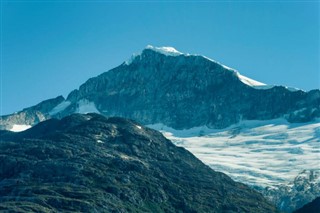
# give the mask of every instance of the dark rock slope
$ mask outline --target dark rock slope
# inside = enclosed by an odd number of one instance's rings
[[[320,211],[320,197],[318,197],[311,202],[305,205],[301,208],[293,212],[296,213],[319,213]]]
[[[320,90],[305,92],[300,90],[292,91],[282,86],[276,86],[269,89],[257,89],[242,82],[239,77],[239,73],[207,58],[199,55],[180,54],[173,56],[167,55],[154,49],[146,48],[129,63],[124,63],[117,67],[96,77],[90,79],[68,95],[65,107],[61,111],[50,114],[46,111],[38,110],[47,117],[62,117],[77,112],[81,112],[81,105],[88,103],[95,107],[102,114],[109,116],[118,116],[133,119],[145,124],[162,123],[176,129],[188,128],[205,125],[216,128],[222,128],[238,122],[242,119],[253,120],[265,120],[283,117],[292,122],[307,122],[312,120],[316,117],[320,117]],[[8,117],[17,117],[13,114],[0,121],[0,128],[7,129],[12,123]],[[28,119],[27,124],[35,124],[36,119]],[[23,118],[17,121],[22,124],[27,123]]]
[[[235,182],[222,173],[216,172],[204,164],[183,148],[175,146],[160,133],[142,126],[132,121],[119,118],[108,118],[95,114],[80,115],[74,114],[61,120],[53,119],[45,121],[24,132],[16,133],[1,130],[0,155],[0,211],[33,212],[174,212],[276,212],[275,208],[264,199],[262,195],[242,184]]]

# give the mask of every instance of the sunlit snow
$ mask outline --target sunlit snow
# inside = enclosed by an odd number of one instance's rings
[[[178,51],[175,48],[171,47],[155,47],[151,45],[147,45],[145,48],[145,49],[149,49],[162,54],[168,56],[175,56],[184,55],[188,55],[190,54],[185,54]],[[124,62],[126,65],[130,65],[132,62],[136,57],[140,57],[141,53],[134,53],[128,60]]]
[[[12,128],[9,130],[15,132],[19,132],[23,131],[32,127],[31,125],[26,125],[18,124],[14,124]]]
[[[196,156],[215,170],[223,172],[231,176],[235,180],[249,184],[263,187],[281,183],[286,183],[290,181],[302,171],[306,169],[319,169],[320,159],[320,119],[316,122],[304,124],[291,124],[283,119],[265,121],[245,121],[222,130],[212,129],[205,127],[198,127],[187,130],[175,130],[160,124],[150,125],[149,127],[162,131],[167,138],[173,141],[176,145],[184,147],[190,151]]]
[[[237,73],[238,76],[241,82],[250,86],[266,86],[266,84],[256,81],[240,74],[241,73]]]
[[[172,56],[176,56],[184,54],[180,52],[175,49],[176,48],[170,47],[156,47],[149,45],[144,49],[150,49],[156,52],[158,52],[165,55]]]

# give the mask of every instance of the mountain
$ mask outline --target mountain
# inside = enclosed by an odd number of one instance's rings
[[[20,111],[10,115],[1,116],[0,123],[0,129],[17,131],[21,131],[31,127],[31,126],[48,119],[51,118],[50,112],[58,105],[64,101],[65,100],[63,96],[58,96],[58,97],[51,99],[46,100],[34,106],[26,108]]]
[[[299,197],[304,203],[281,196],[282,186],[288,186],[301,171],[318,169],[320,133],[320,90],[316,89],[307,92],[297,89],[280,86],[267,85],[244,76],[237,71],[204,56],[181,53],[173,48],[148,46],[140,53],[135,55],[117,67],[88,80],[77,89],[73,91],[65,98],[61,96],[44,101],[35,106],[29,107],[11,115],[1,116],[0,123],[0,129],[15,131],[20,131],[31,127],[42,121],[52,118],[60,119],[75,113],[84,113],[93,112],[108,116],[118,116],[135,120],[143,124],[159,130],[165,130],[164,134],[176,144],[187,149],[208,165],[215,170],[224,172],[235,180],[245,183],[265,193],[265,189],[276,197],[266,196],[280,208],[283,201],[291,208],[297,207],[315,198],[320,192],[306,188],[303,193],[288,193],[295,197]]]
[[[316,170],[305,170],[298,175],[292,182],[275,187],[267,187],[263,192],[266,198],[276,204],[280,210],[287,212],[291,212],[296,209],[300,208],[307,203],[316,198],[320,196],[320,169]],[[318,209],[320,211],[320,205]]]
[[[318,197],[311,202],[307,204],[301,208],[293,212],[296,213],[319,213],[320,211],[320,197]]]
[[[215,172],[183,148],[176,146],[157,131],[145,127],[133,121],[115,117],[109,118],[96,114],[75,114],[59,120],[55,119],[44,121],[25,131],[17,133],[6,131],[1,131],[0,156],[0,211],[16,212],[151,212],[276,212],[275,208],[264,199],[262,195],[243,184],[235,182],[223,173]]]
[[[44,102],[11,115],[1,117],[0,129],[14,129],[14,125],[32,125],[49,118],[60,118],[75,113],[97,112],[107,116],[118,116],[133,119],[145,124],[161,123],[175,129],[183,129],[206,125],[211,128],[223,128],[244,120],[268,120],[282,117],[291,122],[306,122],[311,121],[320,116],[320,90],[314,90],[307,92],[281,86],[272,86],[261,83],[241,75],[239,72],[201,55],[182,54],[173,48],[164,47],[160,48],[148,46],[139,54],[115,68],[96,77],[90,79],[68,95],[65,101],[61,96],[47,101],[44,108]]]

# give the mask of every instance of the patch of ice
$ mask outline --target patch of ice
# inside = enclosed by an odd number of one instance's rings
[[[52,109],[49,113],[50,116],[51,114],[51,116],[56,114],[66,109],[71,103],[70,101],[64,101],[62,102]]]
[[[11,127],[10,131],[15,132],[19,132],[24,131],[32,127],[31,125],[16,124],[14,124],[12,128]]]
[[[100,113],[97,109],[94,103],[95,102],[91,102],[86,99],[83,99],[79,100],[77,104],[77,108],[75,112],[78,113],[86,114],[87,113],[97,113],[101,114]]]

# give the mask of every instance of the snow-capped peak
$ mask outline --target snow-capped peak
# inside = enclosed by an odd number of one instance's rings
[[[276,86],[277,85],[268,85],[264,83],[257,81],[242,75],[235,69],[229,67],[219,62],[207,57],[203,55],[193,54],[183,53],[179,51],[172,47],[156,47],[151,45],[147,45],[144,49],[145,50],[151,50],[164,55],[169,56],[178,56],[182,55],[187,56],[193,56],[202,57],[208,60],[221,66],[225,69],[230,71],[235,72],[239,80],[243,83],[255,89],[266,90],[266,89],[270,89]],[[124,62],[126,65],[130,65],[136,58],[140,57],[143,51],[137,54],[133,54],[128,60]],[[291,91],[295,91],[300,90],[300,89],[289,87],[284,87],[287,89]]]
[[[184,54],[178,51],[175,48],[171,47],[155,47],[151,45],[147,45],[145,49],[149,49],[162,54],[170,56],[177,56],[182,55]]]
[[[190,54],[185,54],[179,51],[172,47],[155,47],[151,45],[147,45],[144,49],[145,50],[151,50],[158,53],[168,56],[175,56],[184,55],[188,55]],[[130,65],[135,58],[140,57],[143,51],[139,53],[134,53],[129,59],[124,62],[126,65]]]

